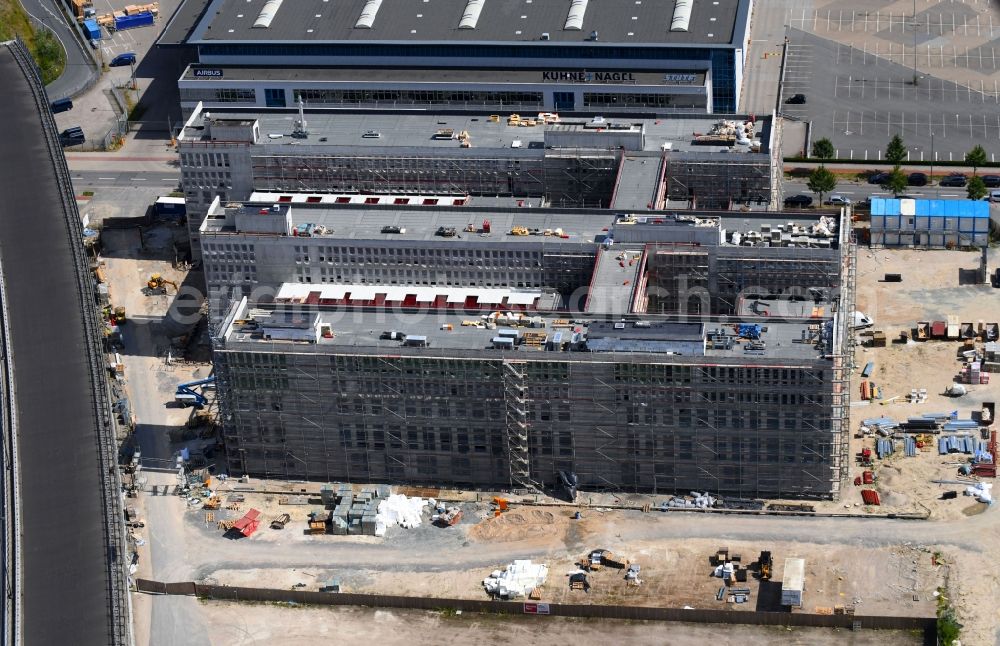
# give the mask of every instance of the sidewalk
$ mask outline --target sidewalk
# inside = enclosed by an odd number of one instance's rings
[[[136,137],[136,132],[130,132],[121,148],[115,151],[103,152],[67,152],[65,156],[71,168],[82,171],[91,170],[129,170],[178,174],[179,162],[177,154],[167,138],[156,138]]]
[[[824,165],[837,172],[843,172],[890,171],[894,168],[893,164],[882,162],[875,162],[867,163],[826,161],[828,162],[800,162],[784,161],[784,171],[789,172],[798,169],[812,169]],[[940,165],[936,162],[933,167],[933,176],[936,177],[954,174],[964,174],[970,177],[973,173],[973,167],[967,166]],[[924,172],[930,176],[932,168],[929,163],[917,164],[909,164],[903,163],[900,168],[905,172]],[[977,169],[978,176],[994,174],[1000,175],[1000,167],[986,167],[982,166]]]

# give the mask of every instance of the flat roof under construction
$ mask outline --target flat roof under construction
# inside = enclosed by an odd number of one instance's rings
[[[654,118],[632,117],[609,117],[603,123],[583,117],[562,118],[557,125],[515,126],[507,124],[508,114],[501,114],[498,122],[490,121],[490,114],[456,114],[366,112],[362,113],[334,112],[306,112],[308,136],[294,136],[298,112],[212,112],[209,119],[225,121],[258,121],[260,136],[257,145],[277,154],[315,154],[318,149],[348,148],[354,154],[386,155],[388,148],[428,149],[453,149],[455,153],[474,158],[483,154],[482,149],[511,149],[508,154],[538,155],[546,148],[545,131],[554,127],[563,133],[570,126],[592,131],[618,124],[642,126],[644,150],[658,155],[667,147],[674,152],[695,151],[707,156],[719,148],[695,143],[695,134],[709,132],[722,117],[712,115]],[[203,125],[204,112],[193,116],[182,135],[182,141],[209,140],[210,126]],[[762,152],[753,154],[745,147],[737,150],[746,154],[759,155],[767,161],[770,118],[757,118],[757,130]],[[471,146],[463,148],[457,134],[467,132]],[[435,138],[439,131],[451,129],[455,136],[443,139]],[[720,159],[736,159],[733,153],[726,153]],[[608,147],[619,147],[609,142]],[[526,118],[538,115],[520,115]]]
[[[404,350],[433,353],[443,350],[512,352],[558,352],[584,361],[583,353],[625,355],[636,353],[688,357],[714,357],[721,361],[752,362],[761,359],[785,359],[793,361],[816,361],[826,355],[823,332],[829,322],[768,322],[761,326],[759,339],[738,338],[736,324],[728,323],[657,321],[654,317],[638,323],[573,318],[573,314],[541,313],[535,312],[490,314],[445,310],[426,312],[355,308],[317,311],[285,305],[274,310],[250,309],[245,302],[234,306],[223,329],[225,343],[248,344],[282,342],[313,345],[334,351],[338,348],[365,349],[392,354]],[[513,339],[509,342],[497,342],[501,338]]]

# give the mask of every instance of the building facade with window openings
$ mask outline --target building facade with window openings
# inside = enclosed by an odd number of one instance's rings
[[[421,4],[360,0],[331,3],[320,0],[296,0],[268,6],[269,21],[259,21],[266,0],[186,0],[164,29],[158,44],[196,47],[198,61],[187,68],[177,83],[185,116],[200,102],[212,109],[237,106],[277,110],[291,108],[300,98],[314,107],[369,109],[443,108],[519,112],[542,111],[671,112],[734,113],[738,107],[748,47],[754,0],[666,0],[646,3],[629,0],[545,0],[442,0]]]
[[[740,497],[836,498],[848,469],[850,343],[849,313],[853,311],[854,246],[837,217],[648,214],[628,216],[594,212],[534,214],[494,211],[486,227],[483,212],[438,208],[432,221],[407,219],[406,209],[376,208],[362,214],[347,207],[216,204],[202,228],[207,251],[246,244],[256,250],[259,273],[262,246],[284,246],[295,259],[263,298],[239,284],[214,332],[215,355],[230,473],[280,478],[412,483],[433,486],[538,488],[557,485],[559,471],[576,474],[583,489],[668,492],[696,489]],[[703,308],[688,314],[677,305],[650,307],[669,287],[650,275],[663,269],[659,255],[705,246],[714,250],[716,272],[741,257],[747,289],[734,299],[724,281],[707,281]],[[590,257],[567,270],[565,286],[541,272],[535,284],[511,285],[516,268],[485,259],[508,246],[533,259],[534,253]],[[358,283],[358,274],[324,282],[319,257],[335,248],[353,258],[373,282]],[[450,259],[465,267],[470,257],[485,261],[471,266],[492,282],[490,288],[464,275],[457,284],[435,283],[430,265]],[[405,284],[387,285],[382,275],[398,257],[375,249],[411,249],[396,266],[417,269]],[[783,270],[794,273],[813,262],[797,286],[790,283],[766,252],[785,253],[795,261]],[[205,256],[209,283],[222,283],[214,255]],[[443,249],[441,257],[413,253],[421,247]],[[306,256],[313,281],[298,280]],[[575,308],[563,288],[583,293]],[[349,220],[351,234],[338,237],[337,226]],[[440,228],[457,230],[455,236],[437,236]]]
[[[732,141],[732,153],[716,153],[718,144],[706,146],[694,134],[709,132],[719,121],[718,117],[632,118],[527,118],[522,122],[489,115],[441,115],[370,113],[304,113],[305,127],[298,127],[296,115],[223,113],[198,109],[191,115],[177,140],[193,255],[200,258],[199,227],[211,202],[218,196],[222,202],[248,200],[254,192],[268,192],[294,200],[307,196],[324,201],[329,195],[381,197],[393,195],[414,207],[419,196],[429,199],[463,199],[466,206],[511,198],[547,207],[590,207],[635,210],[666,208],[730,208],[736,204],[770,204],[778,182],[774,176],[776,145],[770,117],[755,120],[752,137]],[[706,173],[712,181],[697,179]]]

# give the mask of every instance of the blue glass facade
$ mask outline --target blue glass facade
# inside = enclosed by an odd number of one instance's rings
[[[736,113],[736,86],[737,82],[735,64],[735,51],[731,49],[711,50],[712,75],[713,85],[713,110],[717,113]]]
[[[484,59],[534,59],[532,65],[540,67],[551,65],[564,69],[569,65],[584,67],[591,61],[628,69],[628,61],[662,61],[666,64],[680,62],[704,62],[712,71],[714,113],[736,112],[736,79],[735,48],[601,46],[597,47],[548,45],[530,46],[514,44],[426,44],[278,43],[257,42],[205,44],[199,46],[200,59],[227,59],[227,63],[238,64],[243,57],[302,58],[302,66],[315,65],[318,58],[344,58],[357,59],[360,66],[371,65],[366,59],[396,59],[400,61],[414,60],[441,59],[441,67],[455,67],[455,62],[467,59],[482,60],[485,68],[491,64]]]

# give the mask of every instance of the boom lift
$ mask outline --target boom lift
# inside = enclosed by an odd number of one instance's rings
[[[200,387],[205,388],[214,385],[216,378],[213,376],[208,378],[184,383],[177,386],[175,394],[175,402],[181,404],[182,407],[193,406],[200,409],[207,403],[206,397],[201,393],[193,389]]]

